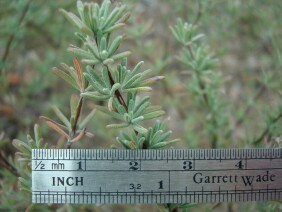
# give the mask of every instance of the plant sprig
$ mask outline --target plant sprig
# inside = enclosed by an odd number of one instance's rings
[[[95,115],[95,110],[93,110],[86,116],[84,120],[79,123],[80,118],[84,100],[82,96],[79,99],[76,95],[72,95],[70,99],[70,108],[71,112],[69,120],[64,114],[57,106],[53,106],[52,108],[55,113],[62,123],[61,124],[51,119],[41,115],[41,119],[43,119],[49,127],[55,131],[60,135],[65,138],[68,142],[68,148],[70,148],[72,143],[80,141],[84,135],[88,136],[91,139],[94,135],[86,130],[86,125],[91,119]],[[92,88],[86,80],[84,76],[81,64],[78,58],[74,58],[73,62],[75,67],[71,67],[63,63],[61,64],[62,70],[56,67],[53,68],[53,72],[59,77],[61,78],[80,93],[80,94]]]
[[[179,18],[175,26],[170,28],[174,37],[183,47],[179,54],[176,58],[182,63],[191,75],[191,78],[189,84],[189,90],[193,91],[195,97],[201,97],[202,101],[199,102],[202,108],[206,108],[208,112],[206,116],[205,128],[212,147],[215,148],[220,145],[220,139],[224,138],[221,128],[227,129],[227,119],[222,114],[224,104],[220,101],[219,90],[222,81],[220,73],[213,70],[217,67],[217,59],[211,54],[207,45],[199,41],[205,36],[202,34],[197,32],[197,27],[195,24],[191,24],[184,22]]]
[[[145,120],[157,118],[163,115],[164,111],[158,106],[151,106],[149,102],[149,97],[145,96],[139,101],[138,92],[148,92],[152,91],[150,85],[164,78],[163,76],[147,77],[153,71],[149,70],[139,72],[143,62],[139,62],[132,70],[128,69],[127,64],[127,58],[130,53],[129,51],[117,52],[121,44],[123,37],[119,36],[113,37],[113,32],[123,26],[130,15],[126,10],[126,6],[116,6],[113,10],[110,0],[104,0],[100,7],[97,3],[87,3],[77,2],[77,8],[79,16],[61,9],[61,11],[65,16],[79,31],[74,34],[84,43],[82,48],[72,45],[69,46],[68,50],[75,55],[81,57],[81,61],[86,65],[86,71],[84,74],[86,82],[89,86],[84,92],[81,92],[81,97],[96,101],[107,101],[107,107],[96,105],[97,109],[120,121],[121,123],[107,125],[108,128],[121,128],[130,127],[137,138],[135,147],[141,148],[162,147],[174,143],[166,141],[171,132],[165,133],[161,140],[155,139],[152,144],[150,138],[146,144],[140,145],[142,142],[137,145],[139,137],[142,140],[151,133],[153,128],[148,130],[142,123]],[[122,135],[128,137],[133,136],[128,132],[122,132]],[[120,138],[121,143],[126,144],[125,140]],[[162,135],[159,129],[157,135]],[[127,149],[131,146],[124,145]],[[78,86],[71,85],[77,89]]]

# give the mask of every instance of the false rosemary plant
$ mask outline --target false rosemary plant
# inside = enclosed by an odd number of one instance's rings
[[[162,76],[149,77],[151,70],[140,71],[143,63],[142,61],[138,63],[131,70],[128,66],[126,58],[130,55],[130,51],[119,52],[118,50],[124,36],[117,36],[114,34],[116,30],[124,26],[126,21],[130,15],[126,10],[126,6],[116,6],[113,10],[110,0],[104,0],[100,7],[97,3],[83,3],[77,0],[77,8],[79,17],[62,9],[61,11],[65,16],[78,30],[75,34],[83,44],[82,48],[72,45],[69,46],[68,50],[78,57],[80,57],[82,62],[86,64],[86,70],[84,74],[86,80],[87,88],[80,94],[81,98],[86,98],[98,102],[106,102],[106,106],[100,105],[96,105],[97,109],[107,114],[119,122],[107,125],[108,128],[127,128],[130,130],[122,130],[116,140],[127,149],[153,149],[165,147],[177,141],[177,139],[168,141],[171,131],[165,130],[165,124],[158,121],[151,127],[147,128],[144,124],[144,121],[160,117],[165,113],[160,107],[151,105],[149,96],[140,97],[138,93],[152,91],[150,85],[163,78]],[[166,207],[172,210],[177,206],[167,205]]]
[[[155,106],[151,105],[149,96],[143,96],[141,99],[140,93],[153,91],[150,85],[162,79],[162,76],[158,76],[150,77],[151,70],[141,71],[142,61],[138,63],[131,69],[127,65],[127,57],[131,53],[128,51],[120,52],[118,50],[124,36],[117,36],[113,33],[118,29],[124,26],[126,21],[130,15],[126,10],[126,6],[116,6],[113,8],[110,0],[105,0],[100,6],[96,3],[83,3],[77,0],[77,8],[79,17],[72,13],[62,9],[60,10],[71,23],[76,27],[77,31],[75,34],[83,44],[81,48],[73,45],[69,46],[68,50],[76,56],[73,61],[74,67],[62,63],[60,68],[53,68],[53,72],[76,90],[80,97],[73,95],[70,99],[70,115],[69,119],[56,105],[52,107],[60,122],[41,116],[48,126],[64,138],[67,142],[67,147],[70,148],[72,143],[77,142],[85,135],[93,138],[93,134],[87,131],[85,127],[89,120],[93,117],[95,110],[91,111],[84,120],[80,120],[85,99],[92,100],[97,102],[96,108],[118,121],[106,126],[109,128],[128,128],[121,131],[116,140],[127,149],[157,149],[165,147],[177,141],[177,139],[171,140],[167,140],[172,132],[165,129],[167,122],[156,121],[152,127],[147,127],[144,123],[144,121],[160,117],[165,113],[160,106]],[[28,143],[15,139],[14,144],[19,151],[19,160],[28,164],[30,171],[31,148],[47,148],[42,143],[38,125],[35,125],[35,141],[28,135]],[[21,177],[22,188],[30,193],[31,178],[25,180]],[[169,209],[177,206],[168,205]],[[81,65],[80,61],[85,64],[85,68]]]
[[[77,30],[75,34],[83,44],[82,48],[72,45],[69,46],[68,50],[80,59],[86,66],[83,76],[85,77],[85,89],[80,89],[80,98],[86,98],[98,102],[106,102],[106,106],[102,105],[96,105],[97,109],[107,114],[119,122],[107,125],[108,128],[127,128],[130,130],[123,130],[117,140],[121,144],[128,149],[162,148],[177,141],[178,140],[167,140],[172,131],[165,131],[165,124],[158,121],[151,127],[147,128],[143,123],[147,120],[157,118],[163,115],[164,111],[158,106],[151,105],[149,96],[140,97],[139,93],[152,91],[150,85],[163,78],[162,76],[149,77],[151,70],[140,71],[143,63],[142,61],[138,63],[131,70],[128,66],[126,58],[130,55],[129,51],[120,52],[119,49],[124,36],[116,36],[115,31],[124,26],[130,15],[126,10],[126,5],[118,5],[113,8],[111,1],[105,0],[100,6],[96,3],[85,3],[77,1],[78,16],[61,8],[61,11],[70,22]],[[63,77],[70,85],[70,78]]]
[[[228,129],[227,120],[222,112],[224,109],[224,102],[221,101],[220,94],[220,88],[222,80],[220,73],[214,70],[217,65],[217,61],[211,53],[207,45],[200,41],[205,35],[197,32],[197,23],[191,24],[184,22],[179,18],[175,26],[170,28],[175,38],[183,47],[177,58],[185,67],[185,68],[190,75],[188,86],[188,91],[193,93],[194,98],[200,107],[207,111],[207,114],[203,123],[209,141],[212,147],[215,148],[223,144],[218,142],[224,138],[224,129]]]

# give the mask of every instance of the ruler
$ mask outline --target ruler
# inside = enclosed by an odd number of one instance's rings
[[[182,149],[148,150],[68,149],[32,149],[32,203],[38,203],[103,204],[124,204],[185,203],[225,202],[250,201],[282,200],[282,148],[272,149]]]

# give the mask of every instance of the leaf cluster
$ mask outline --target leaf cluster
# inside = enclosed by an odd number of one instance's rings
[[[178,139],[167,141],[168,137],[171,135],[172,131],[169,131],[165,130],[165,124],[160,122],[161,121],[157,121],[154,125],[154,126],[149,128],[148,131],[147,135],[141,134],[137,134],[133,133],[130,135],[126,134],[125,132],[121,132],[119,137],[116,138],[117,141],[122,144],[125,148],[130,149],[138,149],[142,148],[151,149],[158,149],[163,148],[174,143],[178,141]]]
[[[91,120],[95,113],[95,110],[92,110],[81,122],[80,116],[83,104],[83,97],[78,98],[76,95],[72,95],[70,99],[70,118],[68,119],[64,114],[58,107],[54,106],[52,108],[55,113],[62,123],[61,124],[49,118],[42,116],[40,117],[45,121],[48,126],[59,134],[66,139],[70,144],[78,141],[85,135],[90,138],[94,137],[92,133],[86,131],[86,124]],[[89,84],[85,78],[83,71],[82,66],[78,58],[75,57],[73,61],[75,67],[71,67],[63,63],[61,64],[62,70],[56,67],[52,68],[54,73],[65,81],[71,86],[77,90],[81,93],[85,92],[92,88]]]
[[[64,63],[61,63],[62,70],[56,67],[53,68],[53,72],[59,77],[63,79],[65,81],[71,86],[77,90],[81,92],[85,92],[84,91],[87,87],[80,62],[79,62],[78,58],[74,58],[73,62],[74,64],[74,68],[72,67],[70,67]]]
[[[113,101],[113,105],[115,109],[116,107],[116,111],[112,111],[108,110],[108,108],[101,106],[96,106],[99,110],[109,115],[114,118],[123,122],[124,123],[118,124],[112,124],[106,126],[109,128],[124,128],[130,126],[137,132],[142,134],[146,134],[148,130],[144,127],[140,125],[140,122],[143,121],[156,118],[162,116],[165,112],[158,106],[151,106],[149,100],[150,98],[147,96],[143,97],[140,101],[137,101],[136,97],[136,93],[131,93],[131,92],[127,94],[127,102],[126,102],[128,106],[127,111],[115,98]]]
[[[176,25],[174,27],[170,27],[171,30],[173,34],[177,41],[181,43],[182,45],[187,46],[191,45],[196,41],[203,37],[205,35],[203,34],[198,34],[197,31],[197,26],[183,21],[182,19],[178,18],[177,21]]]
[[[28,133],[27,137],[27,141],[23,141],[16,139],[13,140],[13,145],[20,151],[16,153],[16,157],[18,161],[26,164],[29,166],[30,166],[31,160],[32,149],[35,149],[48,148],[48,145],[43,143],[43,139],[42,137],[40,128],[38,124],[35,124],[34,127],[34,140]]]
[[[126,9],[126,6],[118,6],[111,10],[111,3],[109,0],[105,0],[100,7],[97,3],[82,3],[81,1],[77,1],[77,8],[80,18],[74,14],[61,9],[61,11],[70,22],[81,31],[76,33],[76,35],[84,44],[87,50],[82,49],[71,44],[68,50],[76,55],[85,58],[81,61],[87,64],[93,65],[102,63],[103,64],[109,64],[113,62],[128,56],[131,53],[128,51],[116,53],[116,51],[120,45],[123,37],[119,36],[115,37],[111,42],[110,40],[110,36],[112,32],[116,30],[125,25],[125,21],[129,18],[129,13],[125,13]]]
[[[196,47],[192,47],[191,46],[192,50],[186,49],[183,49],[177,59],[187,66],[188,69],[198,72],[199,74],[203,74],[209,72],[211,72],[216,66],[218,61],[211,55],[208,48],[203,46],[198,46]],[[194,53],[192,54],[191,55],[191,50]]]
[[[19,150],[19,152],[16,152],[16,158],[18,162],[23,164],[26,166],[26,170],[28,170],[28,176],[23,176],[19,177],[19,181],[20,187],[21,190],[26,192],[31,195],[31,167],[32,149],[47,149],[49,144],[45,143],[44,143],[39,125],[35,124],[34,127],[34,138],[32,138],[28,133],[27,137],[27,141],[23,141],[16,139],[13,140],[13,144],[15,148]]]
[[[178,42],[180,42],[183,46],[179,54],[176,58],[183,63],[189,72],[192,73],[192,83],[193,87],[192,90],[196,90],[204,92],[208,92],[208,89],[204,90],[205,87],[210,88],[210,85],[214,84],[214,87],[218,87],[218,82],[221,81],[219,78],[220,77],[214,70],[217,66],[218,61],[217,60],[210,51],[207,44],[201,43],[198,41],[205,35],[197,33],[197,25],[191,24],[184,22],[180,19],[178,19],[176,24],[174,27],[170,27],[172,33]]]
[[[117,89],[122,93],[141,92],[143,91],[148,92],[152,91],[152,88],[148,86],[163,78],[162,76],[158,76],[145,79],[145,78],[152,70],[146,70],[141,73],[138,72],[143,63],[142,61],[135,66],[132,71],[127,69],[127,61],[125,57],[121,62],[116,69],[112,70],[113,77],[112,80],[110,75],[109,77],[109,67],[103,67],[99,76],[99,70],[96,70],[89,66],[87,66],[87,73],[84,74],[89,83],[92,87],[94,91],[89,91],[81,94],[81,96],[94,100],[99,101],[103,100],[108,101],[108,109],[113,112],[113,103]]]
[[[79,14],[79,18],[74,14],[63,9],[59,9],[69,21],[73,25],[79,29],[79,30],[88,35],[97,37],[98,36],[113,32],[115,30],[125,25],[124,23],[129,17],[129,13],[125,13],[126,9],[126,5],[118,6],[111,10],[111,0],[104,0],[100,7],[98,3],[83,3],[79,0],[77,3],[77,9]],[[82,36],[84,39],[84,35],[78,33],[78,36]]]

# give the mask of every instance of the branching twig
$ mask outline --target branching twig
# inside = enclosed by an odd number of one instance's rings
[[[271,125],[272,125],[279,121],[282,117],[282,112],[280,112],[274,119],[273,117],[271,124],[268,125],[262,133],[262,134],[252,143],[256,145],[262,141],[265,136],[267,136],[270,130]]]
[[[118,88],[115,92],[115,95],[120,104],[124,106],[122,107],[124,107],[126,111],[128,111],[128,107],[125,102],[123,97],[120,92]],[[115,84],[114,79],[112,75],[108,66],[109,65],[104,65],[107,69],[107,73],[112,87]],[[98,44],[97,37],[95,37],[95,41],[98,48]],[[138,133],[135,129],[134,131],[137,136]]]
[[[195,20],[194,19],[193,25],[196,25],[200,19],[202,15],[202,5],[201,1],[198,1],[198,8]],[[174,98],[174,94],[169,88],[166,82],[164,81],[162,81],[162,84],[166,93],[170,96],[168,97]],[[204,86],[197,73],[197,78],[199,85],[200,88],[203,92],[205,90],[205,86]],[[185,111],[181,108],[178,111],[181,118],[182,116],[184,120],[185,119],[187,115]],[[191,56],[194,61],[195,58],[191,45],[188,45],[188,49]],[[203,98],[207,105],[208,103],[208,98],[206,94],[207,93],[203,93]]]
[[[124,106],[122,107],[124,107],[126,111],[128,111],[128,107],[125,102],[123,98],[123,97],[118,89],[115,91],[115,95],[120,104]],[[111,73],[108,66],[106,65],[108,75],[110,80],[111,85],[112,87],[115,83]],[[138,133],[135,129],[134,131],[137,136]]]
[[[126,111],[128,111],[128,107],[125,102],[122,95],[121,94],[118,88],[115,92],[115,95],[120,104],[124,106],[122,107],[124,107]],[[109,65],[105,65],[105,66],[107,69],[107,73],[109,77],[111,85],[112,87],[115,84],[114,79],[112,75],[108,66]],[[98,46],[97,38],[95,38],[96,45]],[[134,131],[137,136],[138,133],[135,129]]]
[[[128,108],[119,90],[118,89],[115,91],[115,95],[120,104],[123,105],[123,106],[127,112],[128,110]],[[109,65],[105,65],[106,69],[107,67],[107,71],[110,81],[112,87],[115,83],[112,75],[108,66]],[[95,37],[95,41],[98,48],[98,44],[97,37]]]

